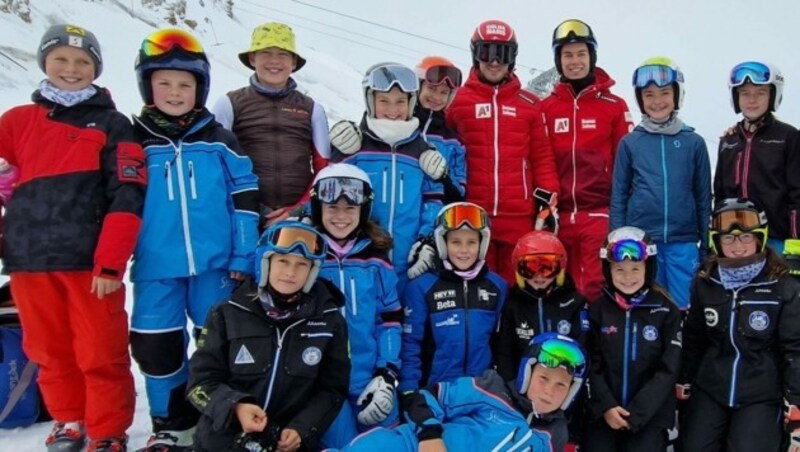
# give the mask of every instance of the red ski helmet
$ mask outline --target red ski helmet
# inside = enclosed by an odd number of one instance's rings
[[[509,64],[509,70],[513,71],[518,50],[518,45],[516,35],[514,29],[508,24],[502,21],[493,19],[484,21],[478,25],[472,35],[470,43],[470,47],[473,59],[473,66],[477,68],[480,61],[488,63],[496,59],[502,64]]]

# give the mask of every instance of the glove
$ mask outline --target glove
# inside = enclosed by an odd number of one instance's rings
[[[559,218],[557,208],[557,194],[540,188],[536,188],[533,194],[536,211],[534,226],[534,230],[548,230],[557,235],[559,228]]]
[[[359,128],[353,121],[341,120],[333,125],[330,131],[330,144],[335,147],[343,154],[349,155],[353,154],[360,149],[362,142],[362,134]]]
[[[361,407],[357,417],[359,423],[366,426],[371,426],[379,423],[385,420],[392,411],[395,402],[396,374],[390,369],[384,368],[376,372],[376,376],[372,379],[357,400],[357,406]]]
[[[675,384],[676,396],[677,400],[682,401],[690,400],[689,399],[691,395],[691,384]]]
[[[789,445],[786,452],[800,452],[800,428],[797,428],[789,433],[790,437]]]
[[[444,177],[447,173],[448,165],[442,154],[434,147],[428,149],[421,154],[419,158],[419,165],[423,172],[429,177],[435,181],[437,181]]]
[[[432,239],[428,237],[424,237],[417,240],[412,246],[409,253],[407,261],[410,265],[407,271],[407,275],[409,279],[413,279],[435,268],[435,260],[437,253]]]

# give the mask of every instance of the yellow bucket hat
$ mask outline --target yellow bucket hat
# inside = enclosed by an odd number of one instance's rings
[[[290,52],[296,56],[297,60],[296,66],[293,72],[301,69],[307,61],[296,52],[295,37],[293,30],[288,25],[277,22],[271,22],[257,26],[252,33],[252,42],[249,49],[239,54],[240,61],[247,67],[254,70],[255,68],[249,63],[249,54],[269,48],[274,47]]]

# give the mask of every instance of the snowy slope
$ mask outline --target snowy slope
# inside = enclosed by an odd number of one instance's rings
[[[130,115],[142,107],[132,67],[141,38],[158,27],[168,26],[167,18],[177,15],[181,27],[189,29],[187,22],[195,23],[194,33],[203,41],[212,64],[211,102],[229,90],[244,85],[250,73],[235,55],[249,46],[250,32],[256,24],[276,19],[293,25],[298,36],[299,51],[309,62],[295,77],[302,89],[326,107],[330,121],[359,118],[363,108],[359,74],[372,63],[391,59],[411,66],[425,54],[441,54],[455,60],[465,72],[471,65],[467,40],[478,22],[490,18],[505,19],[515,27],[521,43],[517,70],[524,83],[532,77],[531,68],[547,69],[553,65],[549,44],[551,29],[564,18],[580,17],[592,25],[600,43],[599,62],[618,82],[615,91],[627,100],[636,117],[638,113],[629,83],[632,68],[647,57],[662,54],[675,58],[686,72],[688,97],[681,117],[707,139],[713,165],[718,134],[736,119],[731,110],[725,85],[728,68],[741,60],[762,58],[779,64],[788,82],[781,117],[792,124],[800,124],[800,59],[795,58],[795,23],[800,7],[793,0],[763,0],[756,9],[745,0],[677,0],[659,4],[630,0],[608,1],[586,0],[542,4],[523,0],[488,2],[406,0],[399,2],[384,0],[270,0],[233,0],[233,19],[225,13],[226,0],[28,0],[1,0],[0,5],[0,112],[25,101],[43,76],[36,63],[35,50],[43,31],[52,23],[69,22],[89,28],[98,36],[103,50],[105,71],[98,83],[111,89],[120,110]],[[25,429],[0,430],[0,451],[22,452],[40,450],[50,425],[39,425]],[[132,446],[141,448],[149,433],[149,420],[141,377],[134,364],[138,392],[136,422],[129,432]],[[6,10],[10,6],[29,12],[30,24]]]

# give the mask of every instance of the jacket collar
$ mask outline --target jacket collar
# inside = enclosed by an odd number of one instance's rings
[[[595,67],[595,81],[580,93],[582,98],[592,95],[600,96],[605,94],[609,94],[611,87],[615,85],[616,82],[600,67]],[[561,99],[565,99],[572,101],[575,97],[572,87],[569,83],[562,82],[558,82],[555,86],[552,94]]]

